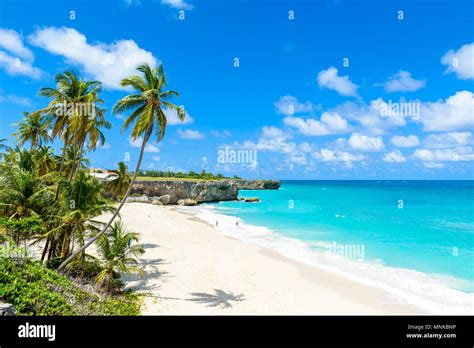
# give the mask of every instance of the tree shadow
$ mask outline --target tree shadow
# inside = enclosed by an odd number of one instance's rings
[[[215,307],[220,306],[224,308],[228,308],[232,307],[231,302],[240,302],[246,300],[243,294],[236,295],[231,292],[227,292],[218,289],[214,289],[215,294],[199,293],[193,293],[189,294],[194,297],[186,300],[200,303],[205,304],[209,307]]]

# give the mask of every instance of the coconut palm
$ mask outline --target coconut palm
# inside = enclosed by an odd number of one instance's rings
[[[144,253],[144,249],[142,245],[138,244],[133,244],[138,242],[138,234],[133,232],[128,232],[121,222],[116,221],[112,227],[110,233],[102,235],[99,239],[97,245],[97,249],[100,255],[100,259],[102,262],[102,269],[96,277],[96,281],[99,287],[108,291],[116,291],[120,285],[120,274],[123,273],[129,274],[136,273],[143,276],[143,270],[138,267],[138,262],[135,258]]]
[[[42,145],[45,143],[50,141],[52,139],[48,133],[50,126],[50,121],[43,116],[39,113],[33,113],[23,112],[24,118],[19,123],[13,124],[18,127],[18,131],[12,134],[13,136],[17,136],[16,141],[19,146],[23,146],[27,142],[31,142],[31,148]]]
[[[122,129],[126,129],[132,126],[131,137],[132,141],[141,139],[142,143],[140,153],[132,180],[117,209],[103,229],[98,235],[64,261],[58,269],[61,269],[74,258],[76,254],[82,252],[105,233],[119,213],[127,198],[135,181],[143,159],[144,150],[147,143],[154,133],[156,137],[156,141],[161,141],[165,134],[167,123],[167,119],[163,109],[170,109],[176,111],[180,120],[184,120],[185,114],[182,109],[169,101],[174,96],[179,96],[178,92],[170,90],[166,90],[167,83],[163,65],[153,69],[147,64],[142,64],[137,69],[142,75],[135,75],[125,78],[121,82],[121,86],[134,88],[136,92],[121,99],[114,106],[113,113],[122,113],[128,111],[133,111],[123,124]]]
[[[84,110],[83,106],[89,102],[98,100],[97,96],[101,90],[101,83],[98,81],[87,81],[81,78],[71,71],[66,71],[55,76],[56,88],[48,87],[42,88],[38,94],[51,99],[50,104],[45,108],[36,112],[39,113],[45,113],[51,119],[52,127],[52,138],[60,137],[64,143],[61,163],[59,171],[59,177],[63,172],[65,154],[69,145],[75,140],[81,132],[84,125],[84,117],[83,112],[78,112],[78,110]],[[56,197],[60,194],[57,190]]]
[[[18,165],[14,165],[10,162],[4,162],[0,167],[0,214],[12,218],[18,219],[30,216],[42,216],[47,214],[49,208],[54,205],[54,200],[51,192],[42,178],[37,175],[36,171],[29,170],[22,168]]]
[[[107,188],[112,194],[116,198],[122,198],[125,193],[130,185],[131,180],[131,176],[128,172],[127,167],[124,162],[118,162],[117,177],[113,180],[109,181],[107,184]]]
[[[53,148],[49,146],[39,146],[36,150],[33,156],[35,161],[39,176],[43,176],[55,170],[56,166],[56,163],[54,155]]]
[[[80,246],[84,245],[86,236],[89,234],[93,235],[99,232],[103,223],[93,219],[105,212],[112,212],[115,210],[102,196],[103,187],[98,180],[83,171],[80,171],[77,180],[73,182],[63,180],[60,184],[62,188],[60,199],[60,208],[53,217],[56,221],[55,227],[49,231],[45,236],[51,237],[51,247],[50,258],[55,256],[64,258],[69,255],[74,248],[74,243],[78,243]]]

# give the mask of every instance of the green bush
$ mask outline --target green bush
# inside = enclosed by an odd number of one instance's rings
[[[102,299],[98,296],[82,289],[66,277],[53,270],[46,268],[40,263],[29,259],[19,260],[4,258],[0,258],[0,300],[12,304],[16,311],[17,315],[140,315],[140,296],[128,292],[119,296],[108,296]]]

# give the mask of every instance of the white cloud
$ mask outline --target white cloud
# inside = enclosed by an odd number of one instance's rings
[[[313,156],[316,160],[324,162],[346,162],[359,161],[364,160],[365,156],[358,154],[353,154],[348,152],[324,148],[317,152],[313,152]]]
[[[432,134],[427,137],[424,141],[424,146],[428,148],[435,149],[452,148],[454,147],[468,145],[473,143],[473,140],[471,132],[449,132],[451,133],[436,134]]]
[[[157,59],[149,52],[141,48],[132,40],[118,40],[110,44],[100,43],[102,42],[89,43],[84,35],[72,28],[62,27],[50,27],[42,29],[38,29],[28,37],[31,43],[46,50],[51,53],[63,56],[68,63],[82,67],[86,73],[90,75],[95,79],[101,81],[106,88],[115,89],[124,89],[120,85],[120,81],[125,77],[136,73],[136,67],[142,63],[147,63],[154,67],[157,63]]]
[[[160,159],[160,156],[156,155],[153,155],[152,158],[152,160],[157,161],[161,160]]]
[[[314,151],[313,150],[313,145],[308,143],[309,142],[304,142],[298,145],[299,150],[306,153]]]
[[[383,83],[385,91],[390,93],[395,92],[410,92],[418,90],[426,85],[426,80],[417,80],[411,77],[411,73],[406,71],[401,70],[395,75],[390,77],[387,82]]]
[[[274,105],[278,114],[291,115],[301,113],[313,113],[319,107],[308,101],[302,103],[298,102],[297,98],[290,95],[286,95],[281,97]]]
[[[167,119],[167,124],[170,125],[182,125],[189,124],[194,122],[194,120],[185,109],[185,117],[183,121],[181,121],[178,117],[178,111],[174,109],[163,109],[163,111]]]
[[[0,51],[0,68],[3,68],[8,74],[13,76],[20,75],[24,75],[30,77],[34,79],[38,79],[45,75],[43,71],[38,68],[34,67],[31,62],[26,61],[10,55],[3,51]]]
[[[194,6],[192,4],[188,3],[183,0],[161,0],[161,3],[164,4],[168,5],[174,8],[182,10],[192,10]]]
[[[406,147],[414,147],[419,145],[420,143],[419,138],[415,135],[402,136],[396,135],[391,138],[391,142],[394,146],[399,147],[405,148]]]
[[[323,87],[337,91],[340,94],[344,96],[357,96],[357,90],[358,86],[352,82],[350,80],[348,76],[338,76],[338,69],[334,67],[327,68],[329,69],[320,71],[318,74],[317,80],[320,87]]]
[[[30,107],[32,104],[31,100],[27,98],[19,96],[13,95],[6,95],[2,94],[2,92],[0,89],[0,102],[7,102],[23,106]]]
[[[363,151],[381,151],[384,147],[383,141],[381,137],[372,137],[364,135],[357,133],[353,133],[349,139],[348,143],[353,149]]]
[[[15,56],[22,58],[30,62],[34,60],[34,55],[29,49],[24,46],[22,38],[19,33],[13,30],[9,29],[0,28],[0,48],[1,48],[9,52]]]
[[[201,159],[203,164],[208,164],[208,160],[207,157],[202,157]]]
[[[157,153],[159,152],[159,148],[157,146],[150,143],[146,143],[144,151],[150,153]],[[141,137],[139,137],[134,140],[131,139],[133,138],[129,138],[129,143],[132,147],[141,148],[143,140],[143,138]]]
[[[339,115],[338,113],[334,112],[326,112],[322,114],[320,121],[312,118],[304,119],[300,117],[288,117],[284,118],[285,125],[296,128],[301,134],[309,136],[319,136],[333,134],[345,133],[349,132],[351,128],[346,120]]]
[[[210,132],[214,137],[225,138],[231,136],[231,133],[229,131],[225,130],[221,131],[217,130],[211,130]]]
[[[112,146],[108,143],[104,143],[104,145],[102,145],[98,144],[97,147],[98,149],[102,149],[104,150],[106,149],[110,149],[111,147]]]
[[[458,147],[454,149],[439,149],[435,150],[423,149],[417,149],[413,154],[414,157],[421,160],[425,162],[429,162],[464,161],[470,161],[474,160],[474,154],[471,147]]]
[[[445,73],[455,72],[458,79],[474,79],[474,42],[469,44],[465,44],[456,51],[452,50],[448,51],[441,59],[441,63],[448,66],[448,67]]]
[[[178,129],[177,133],[180,138],[185,139],[194,139],[192,140],[203,139],[204,137],[204,135],[200,132],[196,130],[188,129],[184,130]]]
[[[395,150],[391,152],[385,154],[382,158],[383,161],[389,163],[401,163],[406,161],[406,159],[401,153],[399,150]]]
[[[273,126],[264,126],[262,129],[262,133],[257,142],[257,143],[250,140],[244,141],[244,143],[242,144],[235,143],[234,146],[252,150],[269,151],[283,153],[290,153],[296,151],[296,145],[294,142],[290,142],[287,140],[291,137],[281,129]]]
[[[426,131],[444,131],[461,130],[465,129],[468,130],[474,128],[474,118],[473,114],[474,106],[474,94],[469,91],[465,90],[463,91],[459,91],[454,95],[446,99],[446,101],[440,100],[433,102],[426,102],[421,104],[421,116],[419,121],[423,124],[423,129]]]

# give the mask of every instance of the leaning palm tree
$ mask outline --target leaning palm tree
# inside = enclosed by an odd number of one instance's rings
[[[17,136],[16,141],[19,146],[23,146],[28,140],[31,144],[31,148],[42,145],[47,142],[51,140],[51,138],[48,132],[50,127],[50,121],[44,117],[41,113],[33,113],[23,112],[24,117],[23,120],[13,125],[18,126],[18,131],[12,134],[13,136]]]
[[[122,223],[116,221],[112,227],[110,234],[102,235],[98,241],[97,247],[102,263],[102,269],[96,277],[96,282],[99,287],[108,291],[113,292],[118,290],[120,286],[120,276],[122,272],[127,274],[136,273],[143,276],[143,270],[138,267],[138,261],[134,258],[144,253],[144,249],[142,245],[138,244],[133,244],[138,242],[138,234],[133,232],[128,232]]]
[[[123,131],[128,128],[133,124],[131,134],[131,139],[134,140],[142,139],[142,143],[140,153],[132,180],[117,209],[101,232],[95,237],[65,260],[58,268],[60,270],[75,257],[76,254],[82,252],[104,234],[118,215],[128,196],[135,181],[143,159],[144,150],[147,143],[155,132],[157,142],[162,140],[165,134],[167,123],[167,119],[163,108],[171,109],[176,111],[180,120],[184,120],[185,114],[181,108],[169,101],[174,96],[179,96],[178,92],[166,89],[167,83],[163,65],[153,69],[147,64],[142,64],[137,69],[142,75],[135,75],[125,78],[121,82],[121,86],[134,88],[136,92],[121,99],[114,105],[113,113],[121,113],[134,110],[125,121],[122,127]]]

